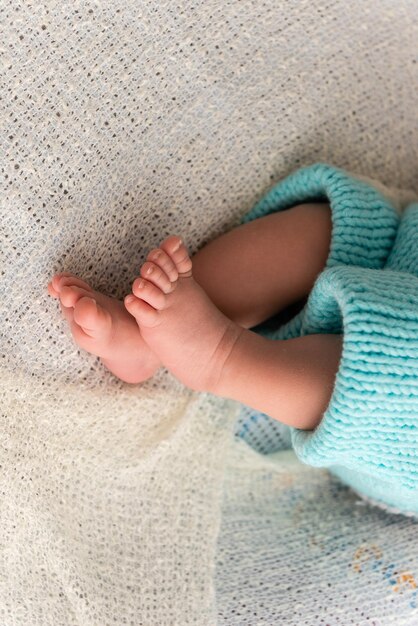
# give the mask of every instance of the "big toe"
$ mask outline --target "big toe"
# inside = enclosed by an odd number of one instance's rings
[[[164,250],[172,260],[181,278],[182,277],[187,277],[192,275],[192,262],[185,246],[180,237],[176,236],[172,236],[163,241],[160,248]]]
[[[63,272],[58,274],[54,275],[49,284],[55,292],[60,293],[64,287],[70,287],[74,286],[82,288],[88,291],[92,291],[92,289],[88,283],[70,273],[66,272]]]
[[[102,307],[91,297],[83,297],[79,299],[74,308],[74,320],[83,330],[87,335],[98,339],[107,337],[111,331],[112,321],[110,313]]]

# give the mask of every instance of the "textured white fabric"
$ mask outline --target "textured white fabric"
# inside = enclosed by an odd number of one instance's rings
[[[213,589],[214,545],[219,525],[223,467],[231,435],[234,406],[222,401],[189,393],[163,372],[144,385],[126,386],[107,373],[98,360],[76,348],[55,302],[46,295],[46,284],[55,271],[73,271],[109,295],[124,296],[147,252],[169,233],[180,233],[192,251],[235,224],[271,184],[297,167],[317,161],[329,162],[396,187],[417,189],[417,7],[414,0],[348,4],[343,0],[287,2],[246,0],[184,2],[119,0],[33,3],[20,0],[3,0],[1,7],[1,157],[2,161],[1,226],[1,412],[1,552],[0,621],[3,626],[124,624],[154,626],[216,623]],[[263,618],[248,623],[276,624],[277,598],[272,593]],[[226,583],[217,587],[223,622],[233,623],[233,602],[222,603]],[[270,538],[266,537],[257,577],[262,583],[270,562]],[[350,579],[340,579],[339,593],[349,607],[354,593]],[[307,548],[296,536],[291,547],[297,561]],[[303,474],[306,485],[327,479],[311,471]],[[338,536],[342,527],[332,526],[332,511],[321,510]],[[300,593],[301,614],[311,601]],[[327,615],[319,611],[317,618],[305,622],[311,626]],[[224,524],[232,513],[228,504],[223,513]],[[374,607],[373,593],[361,600]],[[411,539],[414,528],[401,521]],[[374,527],[364,527],[365,542]],[[350,526],[350,507],[346,507],[346,524]],[[378,626],[394,623],[382,617]],[[254,521],[264,517],[254,508]]]
[[[169,624],[206,624],[214,621],[213,575],[215,541],[218,523],[220,485],[223,475],[227,426],[232,414],[221,402],[205,396],[189,397],[172,386],[163,392],[164,403],[152,388],[139,390],[126,386],[118,394],[114,388],[87,389],[81,381],[61,385],[56,381],[31,380],[15,371],[13,377],[2,373],[1,503],[1,569],[0,612],[2,625],[36,625]]]
[[[367,503],[324,470],[314,470],[299,463],[292,451],[283,451],[267,456],[260,456],[241,442],[236,444],[230,457],[225,484],[225,498],[219,544],[217,577],[219,625],[238,626],[270,625],[275,626],[370,626],[415,626],[418,622],[418,556],[416,546],[417,521],[401,515],[390,514]]]

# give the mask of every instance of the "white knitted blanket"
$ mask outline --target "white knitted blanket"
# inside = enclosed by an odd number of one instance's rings
[[[190,393],[163,371],[146,384],[131,386],[114,379],[94,357],[77,349],[54,300],[47,296],[46,284],[55,271],[73,271],[104,292],[121,298],[127,292],[146,253],[170,233],[180,233],[193,253],[205,242],[235,225],[272,183],[298,167],[321,160],[379,180],[390,186],[417,190],[418,10],[415,0],[348,3],[344,0],[238,1],[77,0],[73,2],[8,0],[1,2],[1,212],[0,387],[1,391],[0,620],[1,626],[161,626],[270,624],[288,626],[418,624],[416,522],[366,506],[356,507],[357,499],[324,472],[301,467],[288,451],[266,459],[232,438],[237,405],[209,396]],[[215,603],[215,549],[220,527],[216,595]]]

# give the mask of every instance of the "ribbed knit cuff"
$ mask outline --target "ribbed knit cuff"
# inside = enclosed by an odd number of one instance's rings
[[[370,497],[396,507],[411,510],[411,501],[418,513],[418,278],[407,273],[341,266],[323,271],[317,280],[307,302],[301,331],[301,335],[321,333],[343,333],[343,350],[330,403],[315,431],[292,430],[292,442],[295,452],[302,461],[314,466],[343,466],[344,480],[350,484],[350,470],[353,470],[353,486]],[[389,491],[385,500],[383,486],[392,485],[391,492],[399,488],[399,497],[394,499]]]
[[[407,207],[401,217],[395,240],[390,254],[385,264],[385,268],[410,273],[418,277],[418,247],[417,243],[418,227],[418,203],[413,203]]]
[[[330,204],[332,219],[332,227],[330,249],[325,268],[343,265],[365,267],[378,269],[384,266],[394,242],[400,218],[397,211],[390,201],[368,183],[357,179],[347,172],[326,164],[317,164],[300,169],[293,173],[273,187],[251,211],[243,219],[244,223],[274,212],[287,209],[298,204],[317,201],[324,201]],[[272,339],[289,339],[299,336],[304,313],[302,311],[276,330],[261,326],[256,332]]]
[[[377,268],[383,267],[392,247],[400,217],[392,203],[371,185],[340,169],[326,164],[319,163],[297,170],[272,188],[250,212],[245,215],[242,221],[247,222],[274,212],[287,209],[298,204],[314,201],[324,201],[330,203],[332,214],[332,233],[329,257],[326,264],[326,268],[338,265],[354,265],[362,267]]]

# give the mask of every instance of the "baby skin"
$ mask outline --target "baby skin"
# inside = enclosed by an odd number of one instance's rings
[[[318,273],[323,269],[328,254],[331,228],[330,211],[326,204],[298,205],[286,211],[264,217],[239,227],[208,244],[191,259],[179,236],[171,236],[150,252],[132,286],[132,292],[121,302],[93,290],[87,283],[68,273],[56,274],[48,285],[49,294],[58,299],[75,341],[82,348],[100,357],[104,365],[118,377],[129,383],[137,383],[151,377],[162,364],[187,387],[237,400],[297,428],[312,429],[318,424],[330,400],[341,353],[341,335],[311,335],[284,341],[271,341],[249,330],[291,304],[306,298]]]

